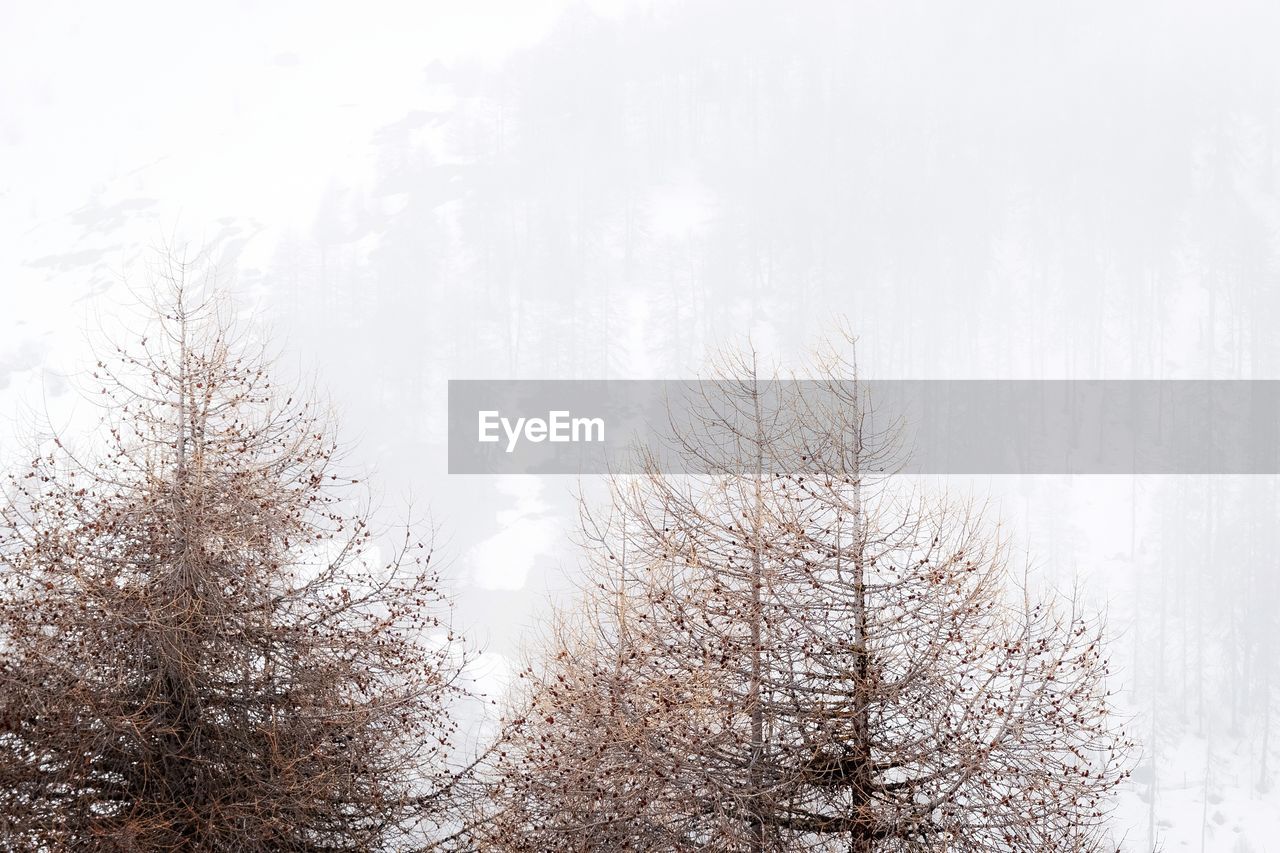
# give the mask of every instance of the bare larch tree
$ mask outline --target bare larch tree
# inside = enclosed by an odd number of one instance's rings
[[[1109,795],[1127,772],[1131,744],[1111,714],[1101,625],[1071,599],[1034,596],[1023,572],[1014,572],[1008,544],[971,503],[923,497],[892,476],[899,432],[876,421],[865,393],[840,360],[821,359],[811,381],[759,381],[754,357],[731,362],[719,381],[672,423],[682,452],[700,476],[672,475],[651,454],[640,476],[616,476],[607,513],[584,506],[583,527],[590,560],[581,609],[559,615],[543,653],[520,676],[525,685],[493,778],[494,829],[484,842],[492,849],[528,851],[958,851],[1094,851],[1108,848]]]
[[[387,548],[371,526],[355,479],[343,474],[325,413],[274,385],[258,346],[233,331],[223,302],[188,282],[188,266],[175,260],[163,265],[156,322],[146,337],[117,347],[97,364],[93,389],[108,407],[104,441],[83,457],[55,439],[29,466],[9,479],[0,568],[0,847],[14,851],[358,851],[423,849],[447,831],[454,774],[448,769],[455,728],[449,713],[466,653],[448,626],[449,605],[430,566],[430,540],[406,533]]]

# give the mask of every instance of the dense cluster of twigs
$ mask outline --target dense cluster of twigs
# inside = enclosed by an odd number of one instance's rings
[[[214,301],[194,297],[181,263],[168,266],[159,327],[132,349],[121,347],[99,363],[93,379],[110,412],[108,446],[84,464],[58,442],[10,480],[6,504],[0,589],[0,849],[16,851],[355,851],[407,849],[439,822],[453,782],[445,763],[456,729],[446,711],[465,655],[449,633],[447,609],[429,565],[430,543],[407,534],[398,552],[378,560],[374,531],[343,490],[354,482],[337,472],[336,448],[322,412],[276,388],[262,362],[238,344]]]
[[[749,379],[711,383],[698,419],[677,425],[677,441],[711,476],[674,478],[651,463],[645,476],[616,479],[611,512],[603,517],[584,506],[584,529],[593,560],[583,608],[556,621],[546,653],[524,671],[525,692],[513,716],[514,728],[494,767],[492,847],[512,851],[1091,851],[1107,849],[1108,796],[1127,773],[1130,744],[1110,716],[1100,625],[1070,603],[1036,598],[1009,566],[1008,548],[971,505],[919,498],[876,475],[893,470],[896,429],[869,421],[870,407],[842,364],[823,362],[811,382],[758,382],[755,363],[738,360],[725,373]]]

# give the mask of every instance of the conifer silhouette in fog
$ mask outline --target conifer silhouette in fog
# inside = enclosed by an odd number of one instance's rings
[[[455,728],[447,711],[466,654],[447,624],[449,609],[430,567],[431,542],[408,531],[378,557],[380,540],[358,503],[362,486],[338,469],[337,447],[323,411],[274,384],[260,348],[234,330],[224,304],[190,281],[189,265],[171,258],[161,262],[153,325],[97,363],[90,391],[108,406],[99,450],[81,458],[56,439],[7,484],[0,575],[0,849],[16,851],[354,851],[420,848],[443,826],[454,779],[447,766]]]
[[[1076,853],[1114,849],[1107,829],[1111,794],[1128,772],[1130,742],[1112,715],[1100,622],[1071,600],[1035,596],[1012,566],[1007,543],[971,503],[921,495],[893,477],[899,433],[876,419],[850,365],[823,359],[810,382],[764,382],[753,357],[730,361],[687,418],[672,417],[675,442],[700,476],[675,476],[647,453],[640,476],[616,476],[607,508],[583,506],[583,536],[589,558],[582,606],[561,612],[544,648],[525,672],[508,739],[491,773],[493,848],[511,851],[779,851]]]

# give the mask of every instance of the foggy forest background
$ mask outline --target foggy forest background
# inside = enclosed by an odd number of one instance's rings
[[[175,236],[207,249],[245,308],[287,353],[286,365],[318,377],[391,507],[411,497],[440,523],[461,625],[486,645],[476,677],[497,692],[552,595],[567,595],[581,566],[564,533],[575,513],[569,480],[449,478],[444,474],[445,381],[450,378],[685,378],[703,370],[710,350],[747,339],[786,366],[844,319],[858,336],[861,369],[868,378],[1280,378],[1276,283],[1280,268],[1280,198],[1277,194],[1280,69],[1272,41],[1280,13],[1261,4],[896,5],[697,3],[484,5],[451,18],[444,3],[408,10],[376,2],[360,15],[284,7],[187,21],[140,3],[132,14],[6,8],[3,15],[0,223],[11,238],[0,244],[0,383],[8,419],[0,443],[7,464],[32,420],[89,418],[68,381],[89,353],[82,330],[109,323],[158,240]],[[1117,816],[1135,846],[1260,852],[1280,833],[1278,488],[1274,478],[950,478],[944,485],[990,497],[1047,582],[1081,581],[1088,600],[1108,606],[1123,699],[1145,752]]]

